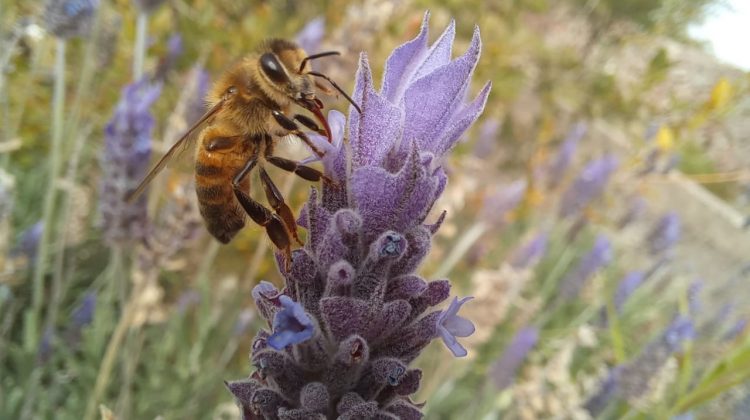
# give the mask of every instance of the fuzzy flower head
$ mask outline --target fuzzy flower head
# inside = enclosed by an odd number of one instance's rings
[[[564,177],[573,160],[578,147],[579,142],[583,139],[587,131],[587,125],[581,122],[576,124],[570,131],[560,146],[556,155],[549,165],[546,172],[547,183],[550,188],[555,188]]]
[[[328,119],[333,133],[331,140],[310,135],[318,147],[326,152],[321,160],[327,176],[335,180],[337,185],[323,184],[320,191],[314,187],[297,223],[308,230],[306,245],[293,253],[291,270],[285,274],[285,287],[279,290],[269,283],[262,283],[252,292],[260,313],[272,328],[258,332],[250,356],[258,370],[250,379],[226,384],[247,418],[422,418],[421,409],[408,398],[418,389],[423,371],[408,366],[432,340],[442,336],[451,351],[459,355],[466,354],[456,339],[473,333],[473,324],[456,314],[466,299],[456,300],[444,311],[432,309],[450,296],[449,280],[426,280],[415,273],[430,249],[432,235],[437,231],[444,216],[430,216],[433,205],[445,187],[448,178],[442,166],[446,154],[482,112],[490,88],[488,83],[473,101],[464,102],[481,47],[478,28],[465,54],[451,58],[455,26],[453,22],[431,47],[428,43],[428,14],[417,37],[396,49],[387,60],[381,90],[376,91],[366,55],[361,56],[353,97],[363,111],[350,110],[348,121],[341,113],[331,112]]]
[[[141,195],[135,202],[126,202],[125,195],[135,188],[148,169],[154,120],[150,108],[159,96],[161,89],[160,85],[150,85],[145,80],[128,85],[123,89],[122,96],[111,119],[105,127],[105,146],[101,161],[101,165],[104,172],[99,205],[103,220],[103,227],[107,241],[111,244],[143,239],[146,235],[147,218],[146,205],[146,195]]]

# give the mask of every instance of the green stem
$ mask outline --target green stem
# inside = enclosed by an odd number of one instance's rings
[[[63,122],[65,95],[65,57],[66,41],[62,39],[57,39],[55,72],[52,111],[52,138],[49,173],[49,179],[43,205],[43,229],[37,252],[37,261],[33,274],[32,321],[34,330],[38,329],[44,291],[44,276],[47,269],[47,262],[52,232],[57,177],[61,163],[61,149],[63,129]],[[38,340],[39,334],[32,335]]]
[[[134,48],[133,67],[133,77],[136,82],[141,79],[143,75],[143,71],[145,55],[147,31],[148,15],[143,12],[139,12],[136,23],[136,36]]]

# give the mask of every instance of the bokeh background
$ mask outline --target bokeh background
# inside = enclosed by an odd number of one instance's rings
[[[489,79],[494,85],[484,114],[447,161],[450,183],[434,211],[448,210],[446,220],[420,273],[428,279],[450,277],[456,294],[476,296],[463,314],[477,326],[466,358],[454,359],[440,343],[433,344],[416,363],[425,371],[420,397],[429,419],[750,418],[750,337],[747,329],[750,270],[750,78],[746,70],[720,60],[696,37],[714,33],[699,24],[718,12],[732,18],[734,11],[719,0],[561,0],[463,1],[389,0],[294,2],[208,0],[2,2],[0,6],[0,418],[236,419],[240,415],[222,381],[246,376],[251,370],[247,357],[253,335],[260,326],[249,291],[262,279],[281,285],[270,244],[260,228],[250,224],[229,246],[221,246],[206,233],[195,203],[189,150],[163,173],[136,207],[123,205],[122,194],[202,113],[205,90],[223,69],[269,36],[297,39],[311,52],[336,49],[343,55],[315,64],[350,91],[360,51],[366,51],[377,77],[391,49],[416,35],[425,9],[431,10],[431,41],[455,18],[457,55],[463,52],[477,23],[484,43],[471,94]],[[299,210],[309,191],[305,182],[273,171],[293,209]],[[283,155],[300,158],[310,154],[297,141],[284,141]],[[328,108],[347,109],[342,98],[327,98]]]

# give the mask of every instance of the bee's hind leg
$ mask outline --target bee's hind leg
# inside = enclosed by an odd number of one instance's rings
[[[291,256],[290,237],[284,222],[278,215],[273,213],[248,195],[241,187],[242,180],[248,175],[255,166],[257,162],[257,156],[253,156],[248,160],[244,166],[235,176],[232,181],[232,186],[236,197],[240,204],[253,221],[259,225],[264,227],[269,237],[276,247],[281,250],[284,256],[285,265],[284,270],[288,273],[291,269]]]

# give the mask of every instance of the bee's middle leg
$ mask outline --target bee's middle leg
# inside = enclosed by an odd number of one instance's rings
[[[246,163],[240,171],[235,176],[232,181],[232,185],[235,196],[245,211],[255,223],[265,228],[269,237],[276,247],[283,252],[285,261],[285,270],[288,272],[291,268],[291,256],[290,237],[284,222],[280,217],[249,196],[241,187],[242,180],[246,177],[257,164],[257,157],[253,156]]]

